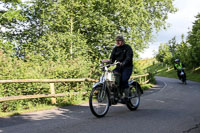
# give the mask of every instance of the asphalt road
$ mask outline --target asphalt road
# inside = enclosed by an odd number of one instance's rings
[[[51,110],[28,113],[19,116],[15,116],[6,118],[0,118],[0,133],[200,133],[200,83],[189,81],[187,85],[182,84],[178,79],[165,78],[161,77],[156,77],[157,85],[153,88],[145,92],[145,93],[141,98],[141,103],[137,111],[129,111],[125,105],[120,104],[111,107],[107,115],[103,118],[97,118],[92,115],[89,108],[88,104],[84,105],[69,106],[62,108],[55,109]]]

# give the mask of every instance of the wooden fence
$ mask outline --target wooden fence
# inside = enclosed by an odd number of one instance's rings
[[[54,104],[56,103],[56,99],[55,97],[69,96],[72,95],[68,92],[69,93],[60,93],[56,94],[54,84],[57,83],[75,82],[97,82],[98,80],[88,78],[84,78],[82,79],[24,79],[6,80],[0,80],[0,84],[7,83],[49,83],[50,85],[50,94],[31,95],[13,96],[4,97],[0,97],[0,102],[2,102],[14,100],[33,99],[31,98],[44,98],[51,97],[51,103]],[[147,76],[150,74],[146,74],[142,75],[132,76],[131,79],[135,79],[139,78],[139,82],[140,84],[144,84],[148,82],[149,82],[150,79],[147,80]],[[142,82],[142,78],[144,77],[144,82]],[[83,94],[87,93],[88,92],[83,92]],[[76,93],[72,93],[74,94],[78,93],[77,91]]]
[[[146,84],[147,83],[152,79],[148,78],[150,79],[146,78],[150,75],[149,74],[146,74],[142,75],[132,76],[131,79],[139,79],[139,81],[137,81],[141,84]],[[143,76],[144,78],[142,82],[142,80]]]

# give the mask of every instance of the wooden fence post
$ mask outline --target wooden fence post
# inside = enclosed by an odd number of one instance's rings
[[[55,94],[55,92],[54,83],[50,83],[50,92],[51,94]],[[56,104],[56,98],[54,97],[55,98],[51,98],[51,102],[52,104]]]

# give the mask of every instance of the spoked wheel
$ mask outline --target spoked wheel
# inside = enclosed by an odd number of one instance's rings
[[[130,95],[128,100],[126,104],[128,108],[128,109],[132,111],[137,109],[139,107],[140,101],[140,92],[138,88],[136,87],[138,86],[132,86],[130,89]]]
[[[104,91],[101,86],[98,87],[96,87],[92,89],[89,99],[89,104],[91,112],[97,117],[101,117],[105,116],[109,109],[109,101],[110,103],[108,93],[105,89]]]

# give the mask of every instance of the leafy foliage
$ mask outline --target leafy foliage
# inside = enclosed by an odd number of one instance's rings
[[[200,66],[200,61],[199,63],[200,59],[199,55],[200,47],[200,12],[196,17],[197,20],[193,23],[192,31],[190,32],[189,33],[188,38],[188,42],[191,46],[190,53],[190,60],[193,65],[194,63],[194,67]]]
[[[90,69],[92,64],[88,64],[87,60],[86,60],[82,58],[77,58],[73,60],[63,61],[64,62],[60,61],[55,62],[51,61],[47,61],[47,60],[42,62],[32,61],[25,62],[22,60],[17,60],[19,59],[9,57],[1,53],[0,56],[0,69],[1,73],[0,75],[0,79],[51,79],[74,78],[79,78],[90,77],[92,74]],[[3,84],[0,84],[0,97],[11,96],[28,95],[45,94],[49,94],[49,88],[50,88],[48,83],[7,83]],[[84,83],[64,83],[66,84],[57,83],[55,87],[56,89],[56,93],[60,93],[73,91],[77,92],[78,91],[87,91],[87,87],[88,85],[87,83],[83,84]],[[19,102],[25,106],[22,107],[27,108],[29,102],[38,103],[49,103],[49,99],[36,99],[32,100],[25,100],[10,102],[5,102],[0,104],[1,106],[1,110],[4,111],[11,111],[15,109]]]
[[[199,60],[200,60],[199,54],[200,48],[200,15],[199,13],[196,17],[197,20],[193,23],[192,31],[190,31],[187,37],[187,39],[188,40],[184,41],[184,35],[182,35],[182,41],[179,43],[176,42],[176,38],[175,37],[170,40],[169,41],[169,42],[163,45],[163,44],[160,45],[158,53],[156,56],[156,58],[157,60],[166,64],[173,64],[175,59],[177,58],[181,60],[188,68],[195,68],[200,66]]]
[[[158,50],[159,53],[156,57],[157,60],[161,62],[163,62],[167,64],[170,64],[172,55],[171,56],[170,48],[168,44],[161,44],[159,47],[159,52]]]
[[[153,29],[159,30],[160,28],[165,26],[165,21],[167,18],[167,14],[175,11],[171,0],[165,1],[158,1],[152,0],[148,1],[120,0],[114,0],[110,1],[106,0],[78,0],[80,1],[72,0],[73,1],[57,0],[56,2],[47,0],[43,1],[35,0],[28,3],[21,3],[16,6],[7,7],[8,11],[0,15],[2,18],[1,25],[7,29],[3,34],[4,39],[8,40],[18,46],[18,56],[25,56],[28,54],[37,52],[43,55],[48,55],[47,58],[56,58],[49,55],[54,55],[50,49],[56,45],[61,49],[65,49],[66,54],[73,54],[73,56],[79,56],[74,54],[79,53],[78,48],[82,49],[81,46],[89,53],[93,60],[98,57],[102,58],[108,55],[107,52],[111,50],[114,36],[119,33],[125,36],[128,43],[133,46],[135,52],[137,51],[141,51],[146,47],[152,36]],[[45,41],[48,41],[52,40],[50,43]],[[57,42],[52,41],[57,40]],[[70,52],[66,50],[67,48]]]
[[[28,78],[32,79],[37,78],[81,78],[86,77],[97,78],[99,73],[98,65],[101,59],[109,58],[109,54],[112,50],[115,36],[118,34],[124,35],[127,44],[130,44],[134,52],[134,58],[138,57],[137,52],[142,50],[148,46],[148,42],[151,41],[153,31],[158,31],[162,28],[165,28],[165,24],[168,14],[176,11],[172,4],[173,0],[72,0],[68,1],[64,0],[58,0],[54,1],[50,0],[30,0],[26,1],[14,0],[4,0],[0,2],[4,6],[4,10],[0,11],[0,47],[1,51],[0,58],[0,66],[1,72],[0,79],[24,79]],[[27,94],[38,94],[41,92],[45,93],[48,92],[47,86],[40,84],[16,84],[14,85],[8,84],[1,85],[0,96],[5,96]],[[79,88],[79,87],[86,88],[87,84],[66,84],[68,89]],[[57,85],[59,92],[68,91],[65,86]],[[30,101],[22,100],[21,102],[26,105]],[[3,111],[9,110],[5,105]],[[41,103],[47,101],[38,99]],[[36,92],[35,88],[40,88]],[[14,106],[15,102],[10,104]],[[15,108],[11,106],[11,110]]]

